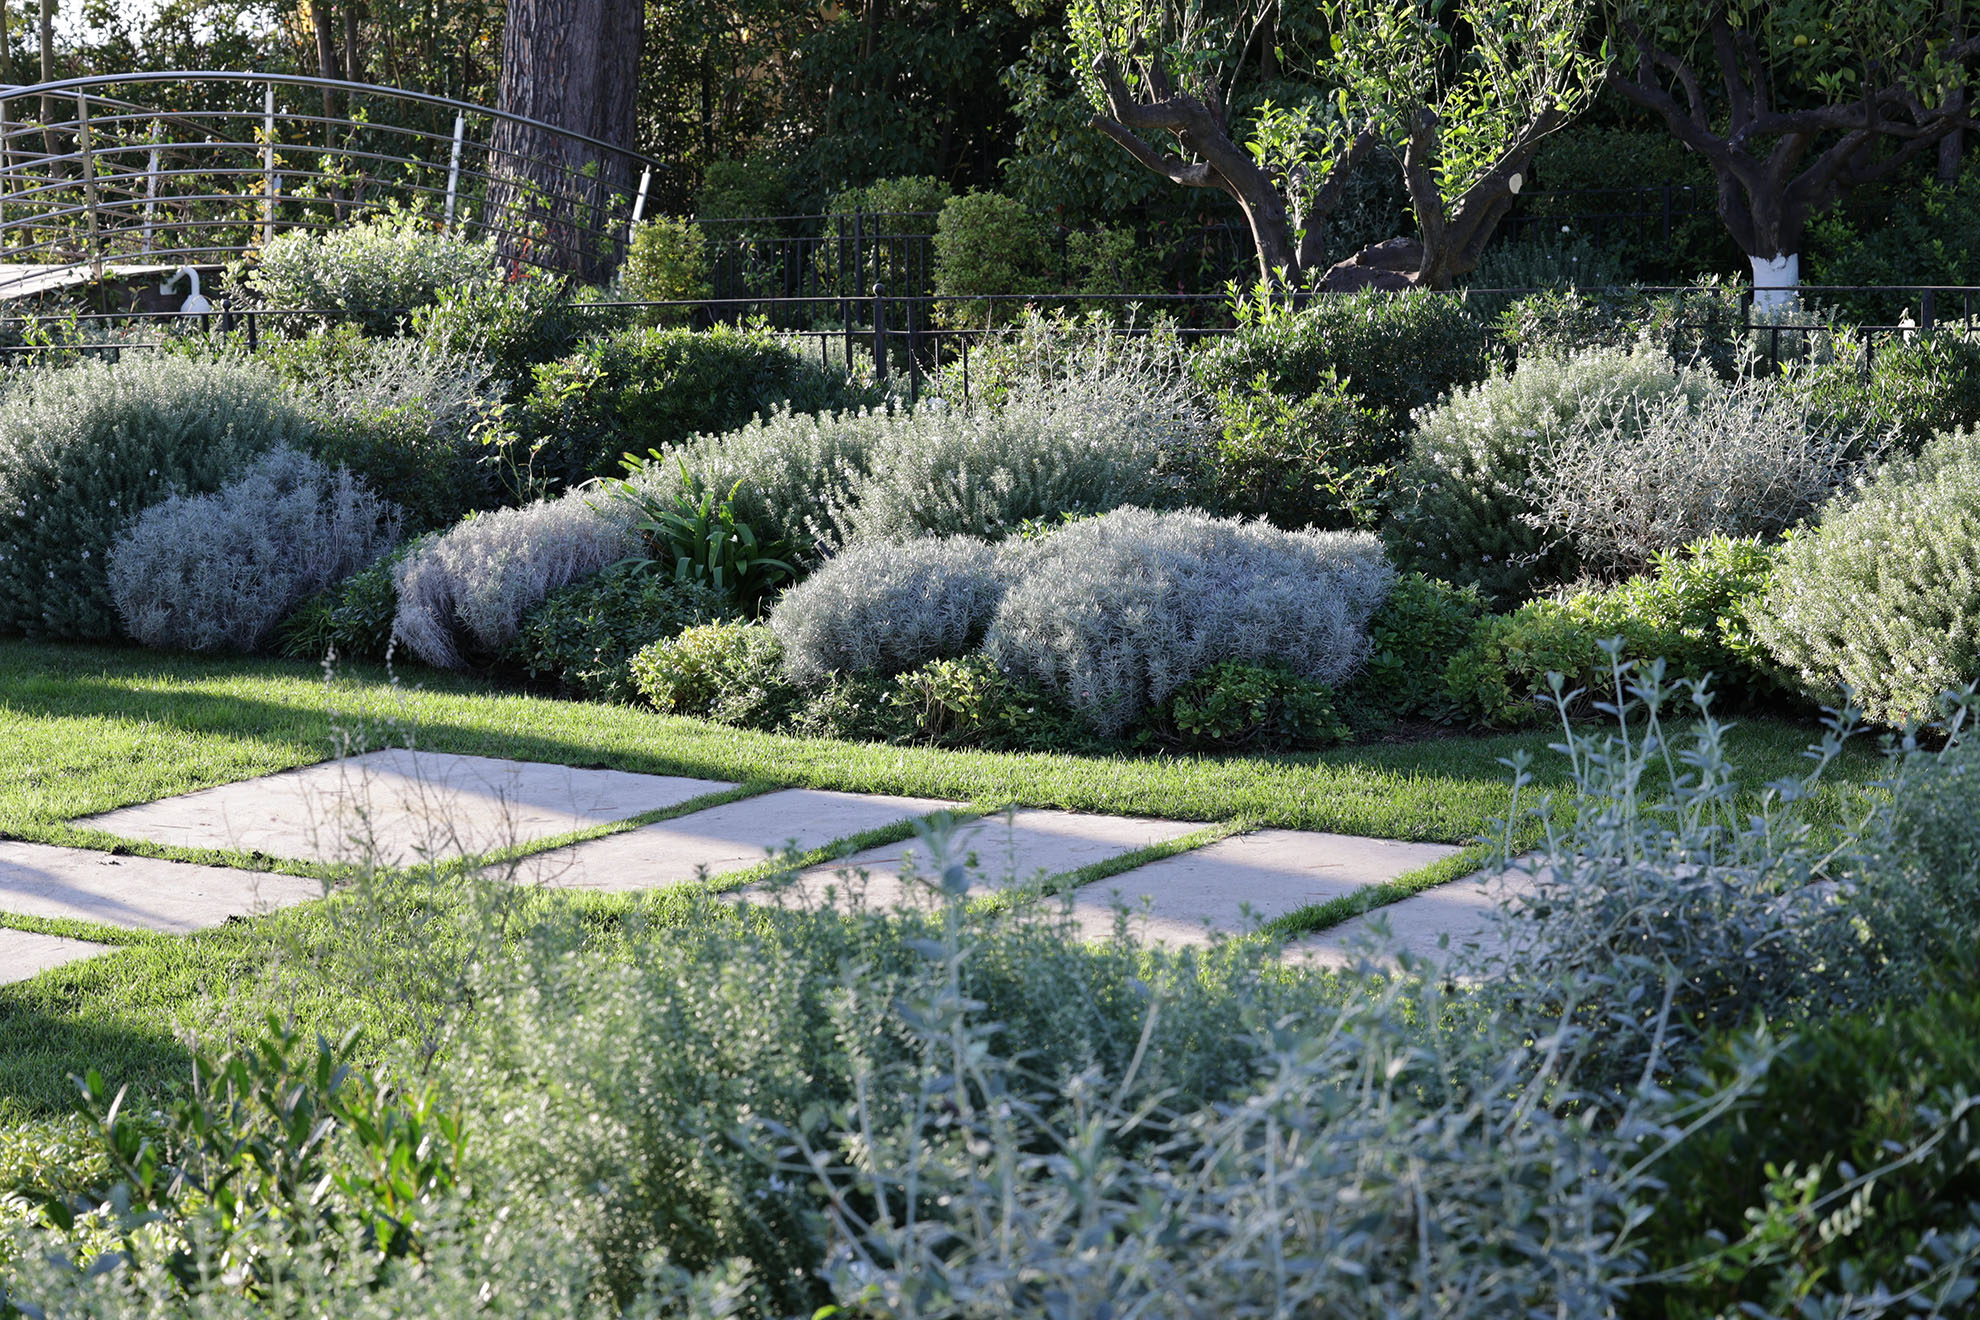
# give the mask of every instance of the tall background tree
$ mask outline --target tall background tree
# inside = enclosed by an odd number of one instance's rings
[[[1717,182],[1719,215],[1752,266],[1763,304],[1791,300],[1809,223],[1844,192],[1890,176],[1958,131],[1965,122],[1969,64],[1980,48],[1969,0],[1616,0],[1612,10],[1615,90],[1629,101],[1658,115],[1676,137],[1710,164]]]
[[[504,31],[498,109],[571,131],[629,151],[636,147],[637,97],[645,15],[643,0],[510,0]],[[607,225],[610,198],[627,194],[636,181],[630,157],[507,120],[498,120],[491,141],[499,182],[489,212],[505,218],[497,250],[512,257],[527,251],[538,264],[591,273],[614,262],[616,254],[598,246],[598,233]]]

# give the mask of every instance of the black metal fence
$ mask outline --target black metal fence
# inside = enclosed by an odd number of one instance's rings
[[[1023,307],[1105,313],[1123,334],[1172,333],[1186,341],[1231,334],[1238,328],[1233,307],[1223,294],[1189,294],[938,297],[928,292],[898,292],[880,282],[870,292],[663,302],[579,302],[568,309],[593,320],[596,332],[659,319],[704,328],[719,323],[761,323],[828,368],[866,376],[917,400],[937,380],[943,394],[969,399],[981,354],[1013,336]],[[1679,318],[1664,327],[1716,332],[1732,340],[1758,371],[1771,372],[1812,353],[1847,347],[1867,375],[1879,351],[1894,339],[1948,332],[1971,338],[1980,335],[1980,286],[1803,286],[1799,312],[1789,319],[1756,310],[1750,287],[1629,286],[1588,292],[1631,300],[1667,295],[1678,300]],[[306,334],[325,321],[374,319],[377,309],[268,308],[223,302],[207,313],[131,311],[0,318],[0,360],[55,353],[118,355],[167,347],[170,335],[226,336],[253,352],[265,337]],[[1903,297],[1917,313],[1899,321],[1875,324],[1836,319],[1832,308],[1849,296]],[[1463,289],[1430,295],[1473,299],[1487,308],[1556,289]],[[1509,333],[1504,342],[1508,362],[1515,361],[1522,346]]]

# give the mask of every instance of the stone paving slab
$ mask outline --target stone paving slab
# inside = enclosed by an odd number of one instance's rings
[[[978,859],[978,881],[994,890],[1031,880],[1041,873],[1060,874],[1204,828],[1201,822],[1182,822],[1037,809],[982,818],[961,827],[959,844]],[[753,901],[775,901],[782,905],[817,906],[823,903],[829,888],[870,908],[888,910],[907,898],[908,890],[901,877],[911,863],[925,865],[925,847],[917,838],[860,852],[844,860],[804,872],[795,885],[774,895],[759,889],[743,895]]]
[[[1272,828],[1229,838],[1081,888],[1074,897],[1072,916],[1087,939],[1111,939],[1116,929],[1115,902],[1117,895],[1130,908],[1129,934],[1142,942],[1177,945],[1210,943],[1213,931],[1239,935],[1277,917],[1342,896],[1369,885],[1384,883],[1461,851],[1455,847]]]
[[[424,858],[477,853],[625,819],[735,786],[724,782],[389,748],[115,811],[73,822],[128,837],[192,848],[229,848],[276,857],[335,862],[370,856],[391,864],[413,864]]]
[[[0,910],[23,916],[77,919],[126,928],[181,933],[221,924],[230,917],[250,915],[323,897],[323,884],[315,879],[20,842],[0,842]]]
[[[36,933],[0,928],[0,986],[24,981],[43,971],[108,952],[110,946]]]
[[[1521,870],[1492,874],[1479,873],[1437,886],[1358,918],[1288,944],[1281,953],[1285,959],[1317,966],[1339,968],[1355,966],[1372,935],[1371,920],[1379,916],[1389,927],[1390,937],[1385,948],[1370,957],[1377,967],[1394,967],[1394,951],[1403,950],[1440,966],[1455,952],[1467,947],[1488,951],[1503,944],[1492,917],[1498,901],[1531,890],[1531,876]],[[1440,941],[1448,935],[1448,948],[1440,948]]]
[[[943,810],[956,810],[959,804],[939,800],[792,789],[757,796],[524,859],[514,876],[518,881],[557,888],[622,891],[661,887],[693,879],[702,867],[710,877],[760,864],[775,850],[794,842],[797,850],[808,851],[851,836]]]

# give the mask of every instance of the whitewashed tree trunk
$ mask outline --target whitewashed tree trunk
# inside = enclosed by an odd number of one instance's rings
[[[1797,254],[1777,254],[1772,257],[1749,255],[1754,277],[1754,307],[1756,311],[1770,312],[1791,310],[1798,305],[1799,258]]]

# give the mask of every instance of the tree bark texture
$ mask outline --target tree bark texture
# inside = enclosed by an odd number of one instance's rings
[[[1924,103],[1895,83],[1865,86],[1862,96],[1848,102],[1787,111],[1777,110],[1768,62],[1750,30],[1730,25],[1722,7],[1714,6],[1705,20],[1715,70],[1702,70],[1686,59],[1656,46],[1645,33],[1625,26],[1623,50],[1610,79],[1618,92],[1633,104],[1659,114],[1675,137],[1707,160],[1717,181],[1718,211],[1732,238],[1749,257],[1765,260],[1801,252],[1807,224],[1845,190],[1886,176],[1920,153],[1935,148],[1964,121],[1964,97],[1937,106]],[[1956,62],[1980,52],[1980,39],[1968,37],[1949,45],[1945,53]],[[1704,78],[1716,72],[1723,108],[1706,95]]]
[[[1221,189],[1237,203],[1244,214],[1257,252],[1261,280],[1269,285],[1298,284],[1325,259],[1320,247],[1322,220],[1339,202],[1350,171],[1376,143],[1372,133],[1362,132],[1316,190],[1308,212],[1295,218],[1276,179],[1230,136],[1227,111],[1214,84],[1193,95],[1176,88],[1155,59],[1146,62],[1147,98],[1137,97],[1112,59],[1102,58],[1095,66],[1106,96],[1109,113],[1093,116],[1091,126],[1117,143],[1146,168],[1178,185]],[[1164,133],[1182,149],[1179,153],[1157,145]]]
[[[637,84],[644,18],[644,0],[509,0],[498,108],[627,149],[634,147]],[[606,272],[618,259],[616,236],[635,180],[631,157],[507,120],[498,120],[492,138],[495,184],[486,218],[503,258],[590,276]]]

